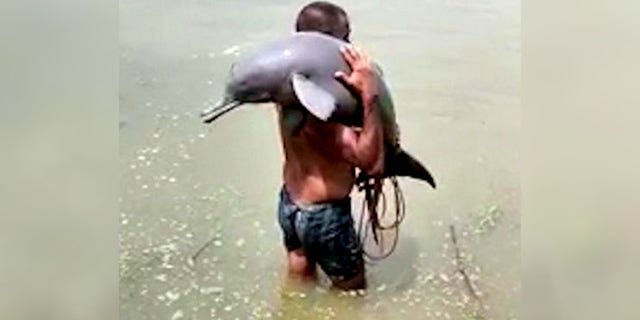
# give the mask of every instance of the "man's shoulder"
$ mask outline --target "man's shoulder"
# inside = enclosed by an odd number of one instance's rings
[[[284,106],[278,105],[277,109],[280,115],[279,120],[281,125],[283,129],[283,133],[289,136],[296,136],[305,125],[307,116],[307,112],[304,109],[294,105],[288,106]]]

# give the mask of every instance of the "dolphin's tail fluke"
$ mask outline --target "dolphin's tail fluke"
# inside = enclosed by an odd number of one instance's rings
[[[229,100],[225,99],[225,100],[219,103],[215,106],[206,110],[202,111],[201,114],[202,121],[206,123],[210,123],[218,118],[242,104],[242,102],[233,100]]]
[[[405,176],[425,181],[435,189],[436,185],[434,178],[426,168],[416,159],[401,149],[389,157],[386,164],[387,168],[385,175],[392,176]]]

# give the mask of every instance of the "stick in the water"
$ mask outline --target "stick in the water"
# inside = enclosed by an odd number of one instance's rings
[[[211,245],[216,238],[214,237],[205,243],[191,258],[191,261],[192,263],[196,261],[196,260],[203,251],[210,245]]]
[[[471,294],[476,300],[480,301],[480,295],[475,289],[468,275],[464,266],[463,261],[457,241],[457,237],[454,225],[453,224],[448,228],[450,228],[451,238],[454,246],[455,252],[455,256],[457,268],[457,272],[459,272],[463,277],[465,283],[468,289]]]

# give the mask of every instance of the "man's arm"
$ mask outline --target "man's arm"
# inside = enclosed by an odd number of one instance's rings
[[[383,132],[379,108],[377,104],[379,92],[378,83],[375,67],[370,58],[359,49],[351,46],[342,47],[342,54],[352,70],[351,74],[347,75],[341,72],[336,73],[336,78],[353,88],[360,96],[364,107],[362,129],[359,133],[345,126],[340,138],[340,147],[344,157],[352,162],[369,175],[377,176],[382,174],[384,169],[384,151]]]

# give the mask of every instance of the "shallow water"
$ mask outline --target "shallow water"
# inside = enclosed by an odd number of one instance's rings
[[[404,147],[429,166],[439,185],[435,191],[421,183],[400,179],[407,203],[407,217],[401,226],[400,241],[395,253],[386,260],[368,266],[369,289],[364,293],[341,293],[331,290],[322,276],[317,284],[303,285],[287,280],[285,258],[275,211],[281,176],[282,156],[273,108],[268,105],[243,107],[208,126],[200,123],[197,113],[218,100],[230,65],[238,54],[291,31],[293,19],[304,1],[145,0],[120,2],[120,165],[121,171],[120,291],[121,319],[239,319],[262,318],[303,319],[349,318],[354,319],[463,319],[467,318],[518,319],[520,302],[520,234],[519,145],[521,118],[520,95],[520,3],[507,1],[406,1],[373,5],[366,1],[351,1],[343,5],[352,17],[353,41],[369,51],[383,67],[395,101]],[[456,271],[454,247],[448,229],[454,224],[466,271],[480,299],[476,299]]]

